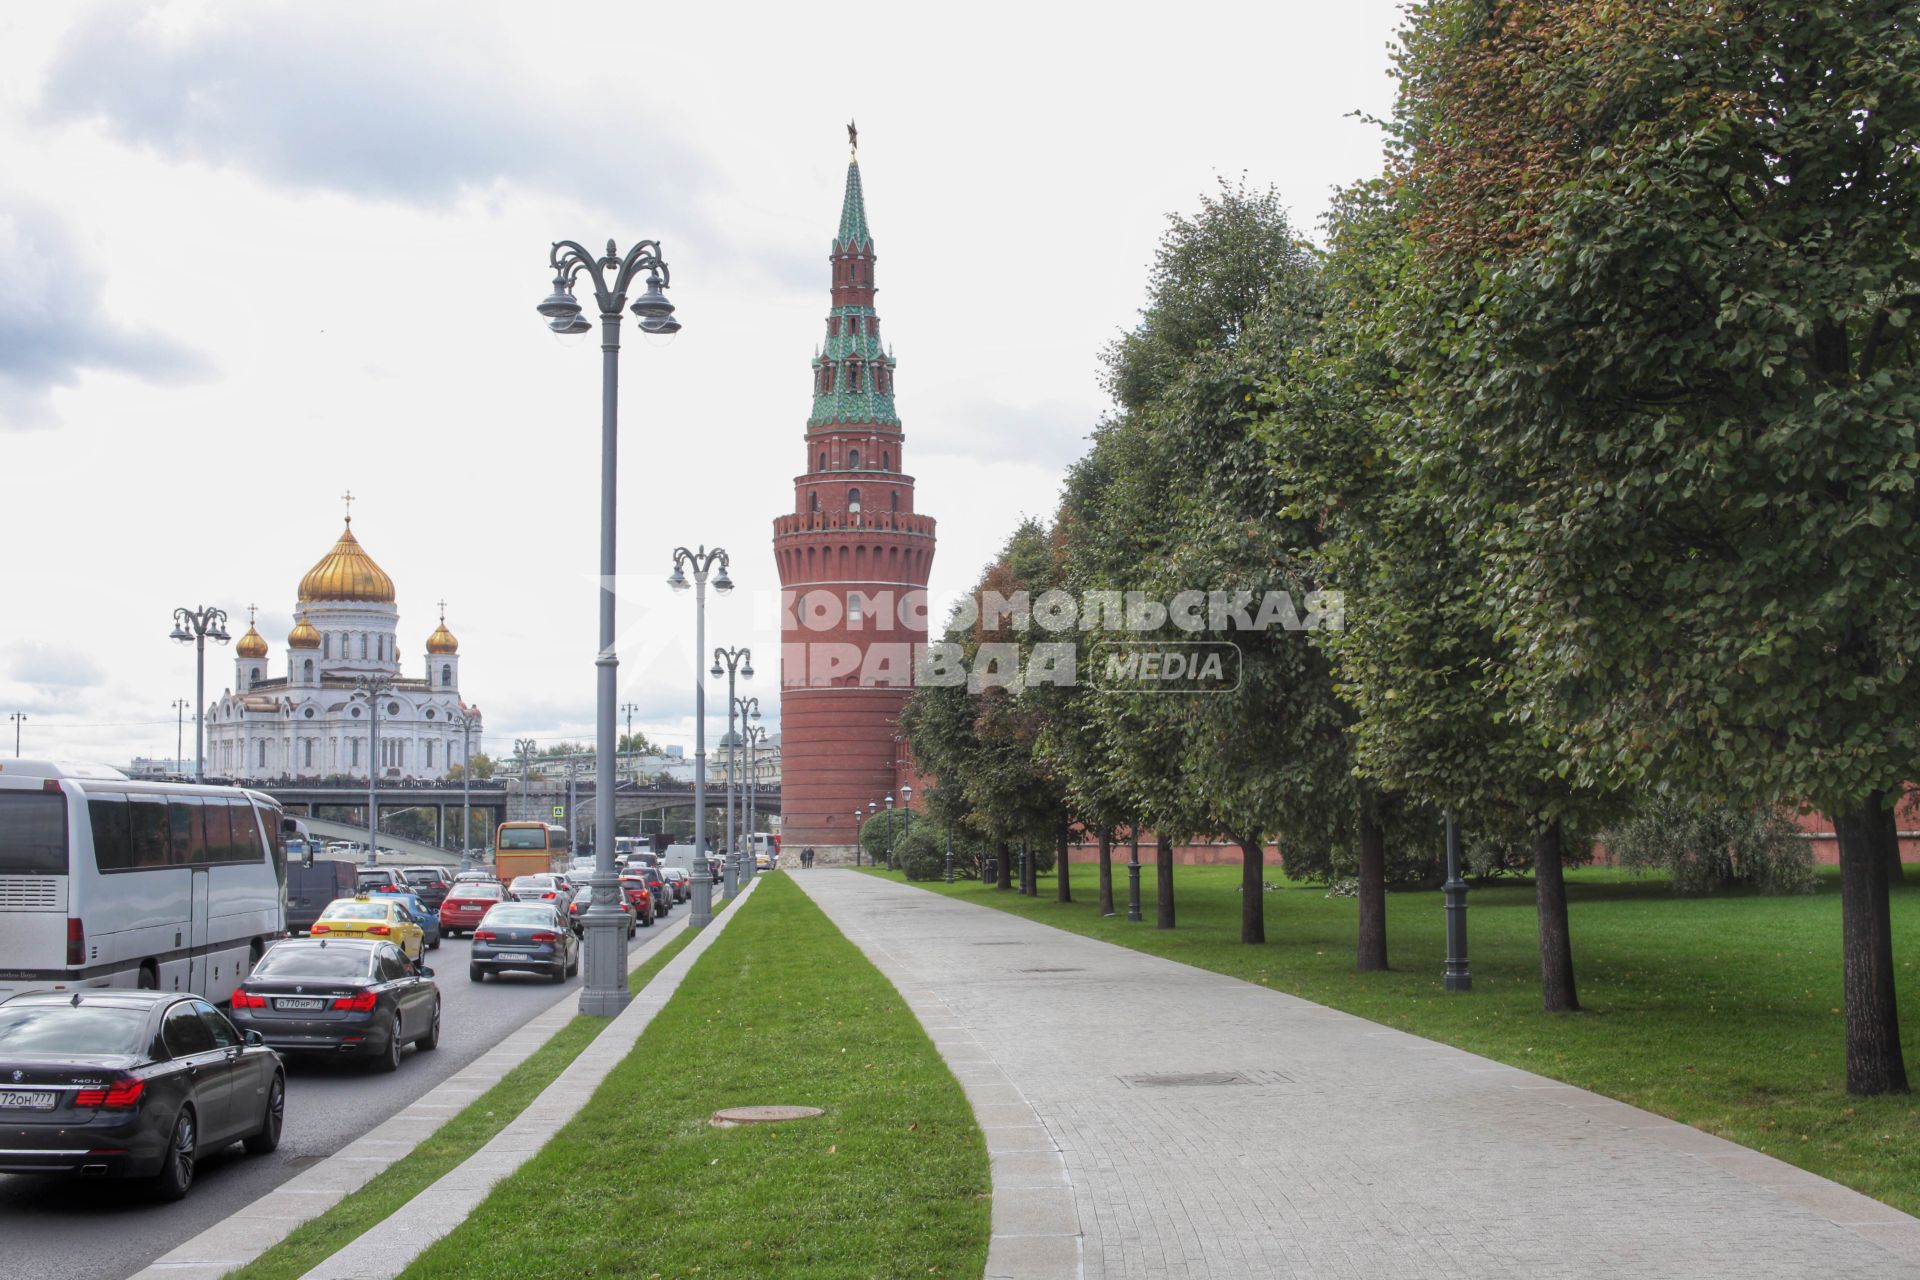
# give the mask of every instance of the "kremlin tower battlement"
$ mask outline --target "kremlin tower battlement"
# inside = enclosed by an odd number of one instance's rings
[[[908,777],[897,720],[912,689],[913,651],[927,641],[925,590],[935,548],[935,520],[914,511],[915,479],[904,472],[904,434],[895,406],[895,357],[882,341],[875,303],[875,257],[856,152],[848,166],[840,223],[830,251],[832,300],[824,341],[812,360],[812,408],[804,434],[803,470],[794,479],[794,510],[774,519],[774,550],[782,587],[782,848],[790,857],[811,846],[822,864],[852,860],[857,831],[854,814],[880,802]]]

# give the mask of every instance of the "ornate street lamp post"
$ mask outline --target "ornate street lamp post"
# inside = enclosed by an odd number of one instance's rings
[[[28,717],[26,713],[16,712],[9,715],[9,719],[14,723],[16,734],[16,758],[21,757],[21,728]],[[177,744],[177,755],[179,749]]]
[[[1130,830],[1130,860],[1128,866],[1129,885],[1128,890],[1128,907],[1127,918],[1129,922],[1138,922],[1142,920],[1141,907],[1140,884],[1141,871],[1139,834],[1137,828]]]
[[[914,788],[909,784],[903,784],[901,788],[902,824],[902,837],[901,842],[903,850],[910,836],[911,826],[911,799]]]
[[[746,830],[746,782],[737,785],[740,796],[739,819],[735,826],[735,857],[737,861],[736,883],[741,886],[749,882],[757,872],[757,865]],[[730,783],[735,769],[742,743],[747,740],[751,720],[757,720],[760,716],[758,697],[730,698],[730,702],[738,715],[740,728],[730,749],[729,760]]]
[[[696,662],[695,846],[702,863],[693,877],[693,893],[689,928],[703,928],[712,918],[711,877],[706,868],[706,793],[704,665]],[[713,583],[716,592],[725,596],[734,586],[728,574],[729,558],[726,550],[716,547],[710,551],[703,546],[696,552],[680,546],[673,552],[674,570],[667,583],[677,592],[694,586],[696,599],[696,657],[705,652],[705,593],[709,575],[718,567]],[[691,566],[693,577],[690,585],[685,570]]]
[[[461,839],[461,865],[463,870],[471,866],[471,803],[470,786],[472,774],[471,753],[471,734],[474,717],[471,711],[459,711],[463,736],[462,782],[463,786],[463,823]]]
[[[856,868],[862,865],[861,825],[864,816],[860,809],[856,808],[853,812],[853,841],[856,858]]]
[[[196,752],[195,781],[204,779],[204,665],[205,643],[210,638],[224,645],[230,638],[225,628],[227,614],[221,608],[204,606],[194,611],[183,607],[174,609],[176,624],[170,638],[178,642],[193,642],[196,648]]]
[[[745,829],[747,843],[751,845],[756,834],[757,778],[757,762],[758,744],[766,739],[765,725],[749,725],[745,732],[748,748]],[[753,718],[757,720],[759,716],[758,698],[749,699],[752,705]]]
[[[633,771],[637,768],[635,761],[637,753],[634,747],[632,728],[633,716],[638,709],[637,704],[630,702],[625,702],[620,709],[626,718],[628,768]]]
[[[598,259],[575,241],[559,241],[552,245],[553,292],[536,306],[556,334],[579,334],[592,329],[572,291],[583,275],[589,280],[600,315],[602,362],[600,576],[596,717],[596,836],[592,899],[585,917],[585,974],[579,1007],[582,1014],[612,1016],[631,1000],[627,984],[624,915],[615,904],[618,882],[614,861],[617,658],[615,648],[616,515],[618,363],[621,326],[630,286],[644,272],[647,288],[631,307],[645,333],[670,336],[681,328],[663,291],[670,285],[670,271],[656,240],[640,240],[622,257],[612,239]]]
[[[952,832],[951,822],[945,829],[945,869],[944,882],[950,885],[954,883]]]
[[[1447,878],[1443,886],[1446,928],[1446,953],[1443,988],[1447,992],[1471,991],[1472,981],[1468,963],[1466,884],[1462,874],[1462,854],[1459,830],[1453,814],[1448,812],[1444,820],[1446,868]]]
[[[371,865],[378,862],[378,812],[377,807],[380,700],[393,692],[391,678],[385,675],[371,675],[352,678],[353,691],[349,700],[365,700],[370,710],[368,772],[368,827],[369,837],[367,862]]]
[[[727,749],[725,832],[723,836],[723,893],[730,897],[736,892],[740,882],[735,826],[735,796],[736,766],[739,744],[735,724],[742,701],[735,695],[736,677],[750,680],[752,676],[750,649],[717,647],[709,674],[716,679],[725,674],[728,690],[728,731],[724,743]]]

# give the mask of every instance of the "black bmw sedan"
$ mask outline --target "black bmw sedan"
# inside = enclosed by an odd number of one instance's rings
[[[273,944],[230,999],[233,1020],[243,1030],[258,1033],[268,1045],[284,1053],[345,1054],[366,1057],[377,1071],[397,1070],[406,1043],[427,1051],[437,1048],[441,1029],[441,999],[430,968],[416,967],[394,943],[372,939],[306,939],[284,939]]]
[[[180,993],[123,990],[30,992],[0,1003],[0,1172],[73,1174],[100,1177],[151,1178],[158,1197],[177,1200],[191,1189],[198,1158],[240,1140],[253,1155],[274,1151],[281,1137],[285,1100],[283,1063],[257,1037],[244,1035],[205,999]]]

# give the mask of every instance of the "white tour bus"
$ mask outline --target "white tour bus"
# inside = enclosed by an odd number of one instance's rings
[[[0,1000],[24,990],[118,986],[189,992],[223,1000],[285,928],[286,831],[302,834],[271,797],[242,788],[134,781],[104,766],[24,760],[0,760]]]

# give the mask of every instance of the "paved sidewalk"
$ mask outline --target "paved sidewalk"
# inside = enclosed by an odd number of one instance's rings
[[[1807,1172],[1642,1110],[1277,992],[856,872],[825,870],[793,877],[905,995],[973,1100],[992,1155],[995,1199],[987,1277],[1324,1278],[1795,1277],[1920,1277],[1920,1221]]]

